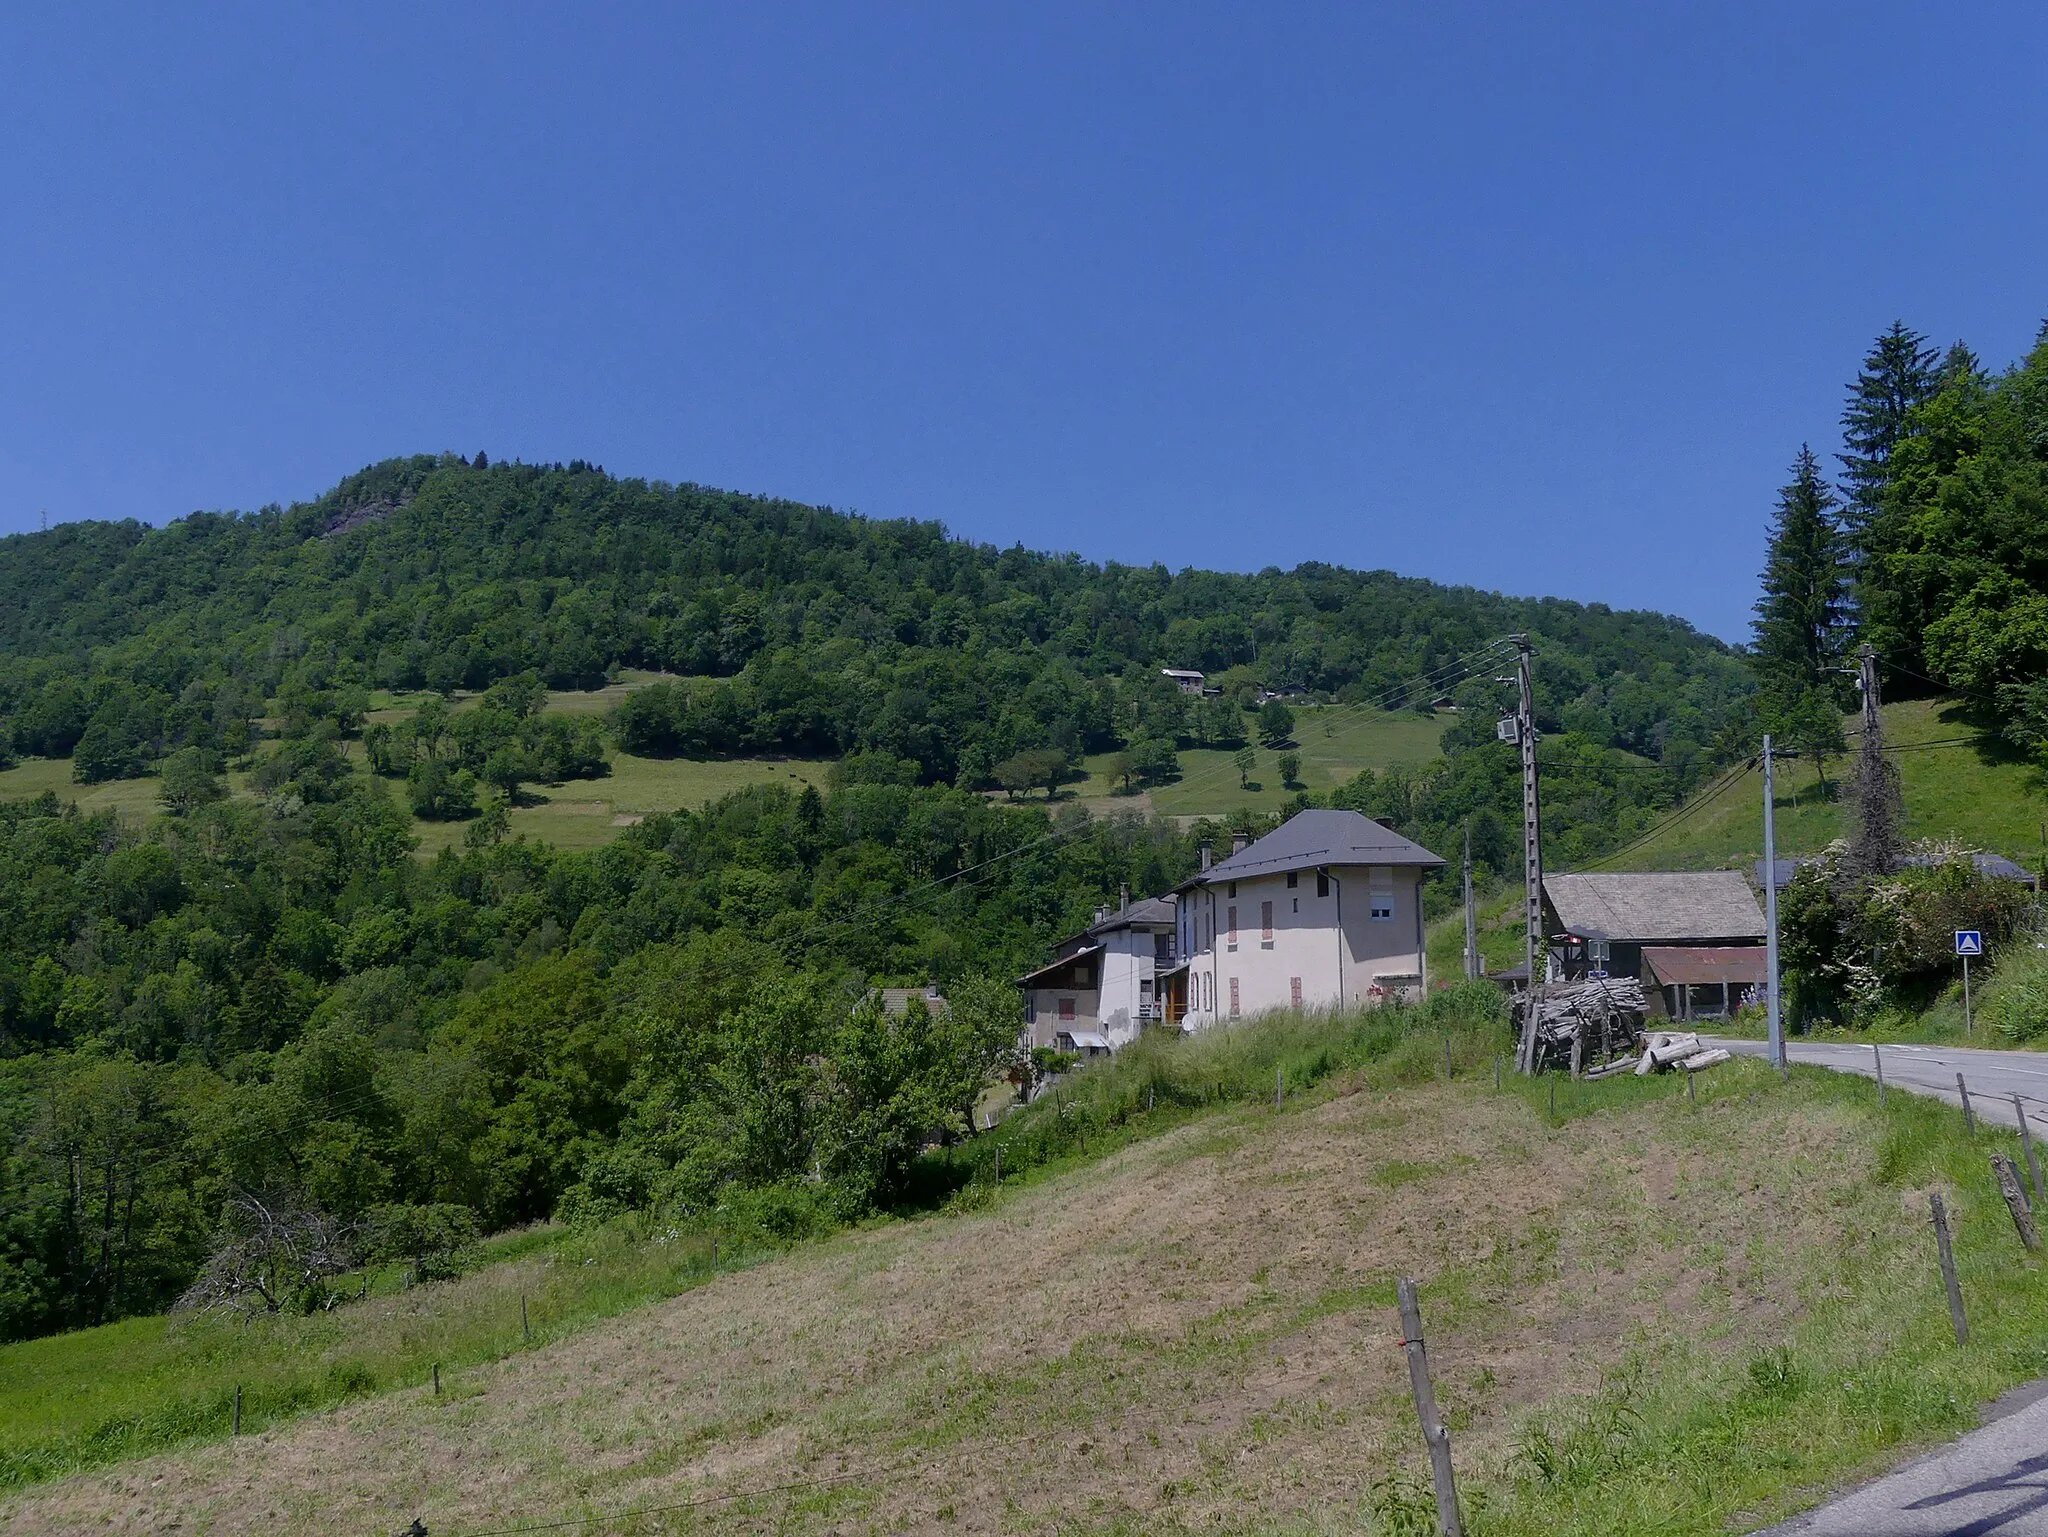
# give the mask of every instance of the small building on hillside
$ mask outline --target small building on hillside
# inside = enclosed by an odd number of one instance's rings
[[[945,1012],[948,1003],[939,987],[934,984],[919,988],[880,988],[880,1000],[885,1013],[891,1017],[901,1017],[906,1014],[913,999],[921,1003],[928,1013],[935,1015]]]
[[[1239,839],[1230,857],[1205,869],[1179,889],[1177,948],[1183,958],[1166,980],[1169,1011],[1189,1030],[1284,1009],[1356,1006],[1421,996],[1427,984],[1421,882],[1445,860],[1355,811],[1312,809],[1300,812],[1256,843]]]
[[[1059,944],[1053,961],[1018,980],[1024,992],[1026,1045],[1096,1056],[1121,1049],[1150,1025],[1169,1023],[1157,983],[1161,974],[1171,970],[1175,960],[1176,900],[1171,894],[1099,910],[1095,924]]]
[[[1679,1019],[1725,1017],[1749,1002],[1764,983],[1766,923],[1750,884],[1739,871],[1620,874],[1564,874],[1544,877],[1544,904],[1552,979],[1577,980],[1593,976],[1636,977],[1643,981],[1651,1011]]]
[[[1205,692],[1206,676],[1203,672],[1189,669],[1160,668],[1161,675],[1174,683],[1183,694],[1200,696]]]

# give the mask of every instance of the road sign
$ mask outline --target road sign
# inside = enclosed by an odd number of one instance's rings
[[[1955,931],[1955,953],[1961,956],[1982,956],[1984,952],[1981,931],[1967,930]]]

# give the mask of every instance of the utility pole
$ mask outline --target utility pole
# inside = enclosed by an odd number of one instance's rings
[[[1787,1068],[1780,1004],[1779,938],[1774,823],[1773,739],[1767,732],[1763,738],[1762,760],[1764,805],[1763,811],[1765,891],[1767,926],[1767,1006],[1769,1053],[1771,1062],[1784,1074]]]
[[[1469,979],[1478,978],[1481,973],[1476,936],[1476,915],[1472,879],[1470,824],[1468,817],[1464,829],[1463,885],[1464,937],[1464,974]]]
[[[1526,634],[1511,637],[1518,651],[1518,701],[1513,730],[1520,749],[1523,785],[1523,826],[1525,850],[1525,951],[1528,974],[1523,1025],[1518,1052],[1520,1069],[1527,1074],[1535,1068],[1536,1025],[1541,1004],[1547,948],[1542,917],[1542,875],[1536,729],[1533,718],[1532,647]]]

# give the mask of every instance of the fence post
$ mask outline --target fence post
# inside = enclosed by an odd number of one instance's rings
[[[1444,1040],[1444,1053],[1445,1075],[1447,1082],[1452,1080],[1454,1076],[1451,1038],[1447,1031]]]
[[[436,1361],[432,1366],[432,1393],[438,1396],[441,1391],[439,1365]]]
[[[1495,1088],[1498,1093],[1502,1087],[1502,1060],[1500,1055],[1496,1054],[1494,1058],[1494,1068]]]
[[[1941,1195],[1937,1192],[1930,1192],[1930,1212],[1937,1240],[1938,1255],[1945,1285],[1954,1334],[1959,1347],[1967,1344],[1968,1332],[1961,1291],[1955,1265],[1947,1214]]]
[[[1876,1077],[1879,1104],[1882,1108],[1886,1101],[1886,1089],[1882,1066],[1881,1052],[1878,1044],[1873,1041],[1872,1046]]]
[[[1284,1095],[1284,1068],[1276,1066],[1276,1072],[1275,1105],[1277,1110],[1281,1105]]]
[[[2017,1092],[2012,1096],[2023,1148],[2033,1189],[2034,1201],[2038,1204],[2044,1200],[2042,1177],[2021,1095]]]
[[[241,1434],[243,1403],[243,1388],[237,1383],[234,1393],[232,1419],[232,1435],[237,1437]]]
[[[1689,1106],[1696,1108],[1696,1093],[1695,1084],[1697,1075],[1691,1072],[1686,1072],[1685,1075],[1688,1096]]]
[[[1429,1373],[1416,1281],[1401,1278],[1397,1288],[1403,1331],[1403,1339],[1418,1416],[1431,1461],[1440,1537],[1463,1537],[1453,1473],[1449,1433],[1440,1418]]]
[[[1956,1076],[1957,1086],[1968,1135],[1975,1137],[1976,1125],[1970,1097],[1963,1074],[1959,1071]]]
[[[528,1312],[527,1298],[523,1293],[520,1298],[522,1331],[523,1341],[530,1343],[531,1339],[531,1333]]]
[[[2041,1243],[2028,1199],[2013,1161],[2007,1155],[1992,1155],[1991,1163],[1999,1186],[2024,1247],[2029,1252],[2039,1252]]]

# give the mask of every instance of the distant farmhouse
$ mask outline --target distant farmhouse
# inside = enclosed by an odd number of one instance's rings
[[[1206,677],[1203,672],[1189,669],[1161,668],[1161,675],[1175,683],[1183,694],[1199,696],[1205,693]]]
[[[1765,980],[1765,920],[1747,880],[1737,870],[1695,873],[1565,874],[1544,877],[1544,911],[1553,979],[1576,980],[1591,976],[1636,977],[1643,982],[1652,1012],[1680,1019],[1725,1017],[1751,1001]]]

